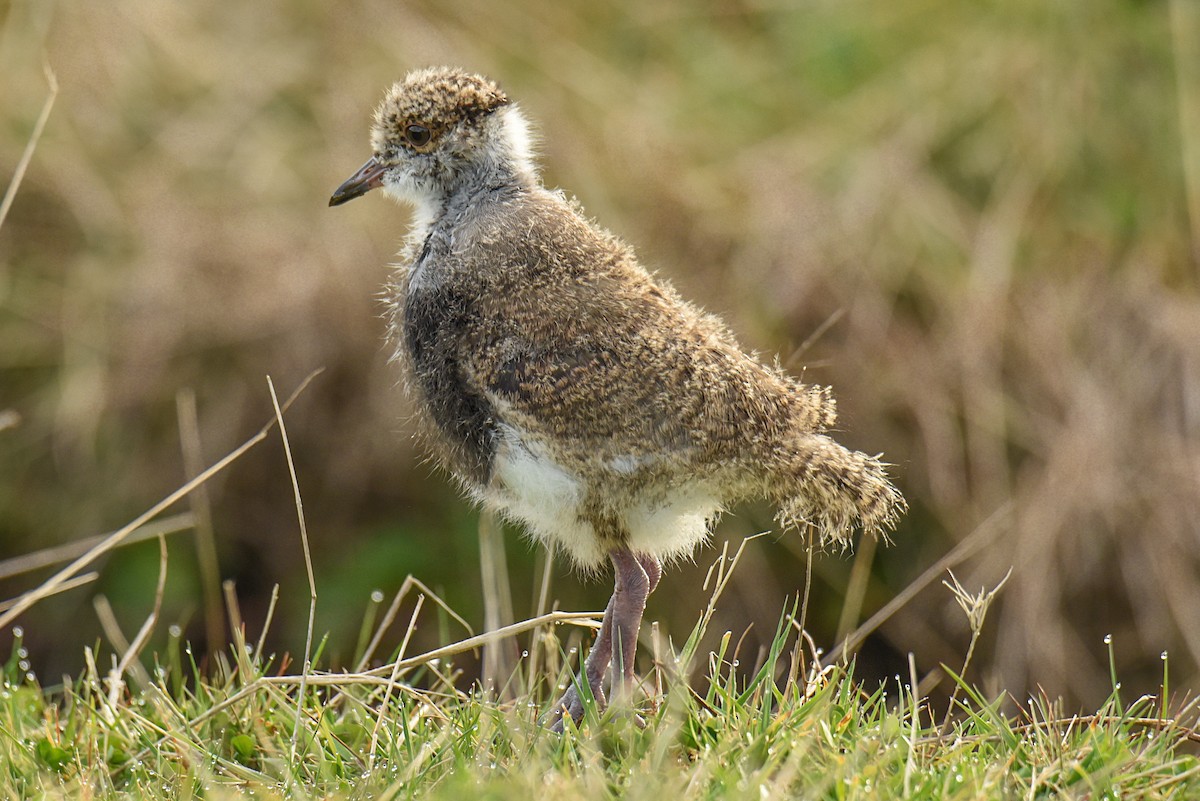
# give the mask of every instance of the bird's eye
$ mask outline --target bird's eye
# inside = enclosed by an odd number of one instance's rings
[[[410,124],[405,129],[405,136],[409,143],[417,147],[423,146],[429,142],[431,137],[431,131],[425,126],[417,124]]]

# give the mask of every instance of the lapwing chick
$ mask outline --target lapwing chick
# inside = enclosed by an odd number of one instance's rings
[[[587,218],[576,203],[541,184],[531,153],[529,127],[524,115],[494,81],[459,69],[431,68],[412,72],[390,89],[376,110],[370,137],[372,156],[329,199],[333,207],[376,188],[415,207],[414,220],[386,293],[391,338],[423,431],[436,458],[458,479],[472,498],[524,527],[532,538],[568,556],[584,573],[612,564],[616,587],[580,676],[553,708],[551,726],[560,731],[567,716],[579,723],[584,709],[579,688],[585,683],[601,708],[607,704],[603,684],[610,667],[612,697],[631,699],[636,644],[647,597],[659,583],[662,563],[691,554],[707,537],[720,512],[738,501],[763,497],[776,504],[781,527],[815,526],[824,541],[846,542],[856,528],[873,535],[893,526],[906,506],[878,458],[843,448],[826,433],[835,422],[835,405],[828,387],[806,385],[743,351],[722,321],[682,299],[670,285],[643,268],[625,243]]]

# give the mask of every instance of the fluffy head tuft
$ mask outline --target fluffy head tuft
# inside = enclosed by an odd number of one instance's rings
[[[394,134],[409,125],[422,125],[429,129],[435,138],[463,122],[471,122],[509,103],[509,99],[496,83],[485,77],[456,68],[446,67],[434,67],[414,71],[392,86],[375,112],[375,122],[372,132],[372,144],[377,154],[384,154],[388,146],[395,143]]]

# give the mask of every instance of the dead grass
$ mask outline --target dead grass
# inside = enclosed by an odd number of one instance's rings
[[[704,14],[673,4],[524,9],[506,4],[365,2],[350,9],[305,2],[213,7],[134,0],[117,8],[11,3],[0,36],[0,164],[17,165],[46,97],[43,58],[57,72],[61,93],[0,236],[0,547],[7,556],[110,529],[183,483],[175,399],[181,388],[195,388],[201,462],[232,449],[269,414],[261,377],[291,386],[319,365],[328,369],[288,419],[298,474],[307,477],[315,577],[349,600],[368,594],[362,575],[432,574],[473,618],[478,551],[472,522],[403,436],[407,412],[384,362],[375,296],[406,214],[378,200],[335,215],[324,207],[328,192],[363,160],[368,112],[383,87],[412,65],[450,61],[498,76],[541,125],[547,182],[564,186],[690,295],[727,317],[749,345],[786,356],[840,312],[791,368],[836,388],[848,442],[888,454],[914,507],[892,548],[879,550],[862,595],[865,618],[1002,505],[1012,505],[1008,525],[958,573],[970,588],[1013,574],[973,659],[981,678],[1019,694],[1037,685],[1093,707],[1110,692],[1102,635],[1115,634],[1122,677],[1132,687],[1158,680],[1158,653],[1169,648],[1179,683],[1195,686],[1200,658],[1200,406],[1200,307],[1196,294],[1196,36],[1185,4],[994,2],[971,8],[940,1],[733,4]],[[276,580],[303,596],[304,566],[285,507],[291,486],[266,447],[211,485],[222,575],[236,577],[248,615],[262,616]],[[907,672],[900,653],[958,665],[971,634],[944,592],[920,594],[880,627],[862,667]],[[802,542],[753,547],[713,628],[771,627],[782,599],[800,587]],[[832,642],[850,563],[817,559],[812,624]],[[664,626],[686,627],[703,604],[698,567],[668,574]],[[127,568],[133,590],[104,587],[120,618],[154,579],[156,553]],[[92,616],[84,592],[49,601],[32,632]],[[186,572],[169,578],[163,614],[186,619],[201,582]],[[531,558],[512,563],[519,615],[536,604]],[[53,671],[78,661],[75,642],[55,658],[50,641],[30,644]],[[553,592],[571,609],[598,603],[603,589],[584,596],[562,581]],[[721,534],[738,539],[769,516],[750,509]],[[300,631],[305,610],[284,604],[281,629]],[[345,614],[324,622],[334,632],[355,625]]]

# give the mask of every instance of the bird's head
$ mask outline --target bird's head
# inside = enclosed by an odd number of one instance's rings
[[[448,196],[465,185],[524,180],[533,174],[528,127],[522,115],[496,83],[484,77],[453,68],[441,67],[413,71],[389,90],[375,112],[371,135],[372,156],[357,173],[336,189],[329,202],[333,207],[380,187],[395,198],[424,205]]]

